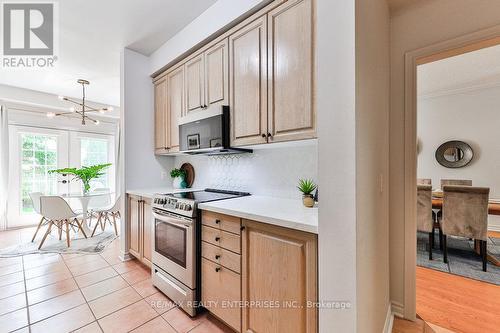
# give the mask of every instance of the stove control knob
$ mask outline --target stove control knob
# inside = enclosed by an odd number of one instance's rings
[[[185,208],[183,209],[187,211],[188,211],[192,210],[192,206],[190,204],[186,204]]]
[[[182,202],[179,206],[179,209],[184,210],[185,206],[184,202],[183,204]]]

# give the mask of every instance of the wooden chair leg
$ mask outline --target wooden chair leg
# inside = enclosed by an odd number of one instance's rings
[[[98,221],[96,223],[92,232],[91,237],[93,237],[95,233],[98,226],[101,225],[102,227],[101,221],[100,223],[101,219],[101,215],[99,215]]]
[[[429,260],[431,260],[433,259],[432,255],[432,251],[434,243],[434,227],[432,231],[432,232],[429,233]]]
[[[444,263],[448,263],[448,259],[447,246],[447,235],[443,234],[443,239],[442,237],[443,243],[443,253]]]
[[[45,234],[42,239],[38,248],[40,250],[48,235],[50,234],[52,226],[55,223],[51,220],[48,225],[48,227]]]
[[[59,240],[63,239],[62,238],[62,231],[63,231],[62,229],[63,221],[58,221],[57,224],[58,230]]]
[[[32,239],[31,242],[35,242],[34,241],[39,230],[43,224],[43,223],[45,219],[46,218],[42,217],[39,223]]]
[[[69,234],[70,225],[69,220],[65,220],[66,230],[66,234],[67,246],[70,247],[70,232]]]
[[[81,231],[85,238],[88,238],[85,232],[82,227],[81,223],[80,222],[76,217],[74,220],[78,226],[79,230]]]
[[[483,267],[483,271],[486,272],[487,270],[487,240],[482,240],[481,243],[481,250]]]
[[[114,227],[116,237],[117,235],[118,237],[118,234],[116,222],[116,218],[114,213],[112,213],[113,223],[112,223]]]

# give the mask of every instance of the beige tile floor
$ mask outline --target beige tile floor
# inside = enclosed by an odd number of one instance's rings
[[[233,332],[211,316],[204,314],[193,319],[188,316],[151,284],[150,270],[136,260],[121,262],[118,257],[120,240],[116,240],[100,254],[38,254],[9,258],[0,258],[0,332],[48,332],[52,333],[65,332],[125,332],[210,333]],[[34,232],[33,228],[0,232],[0,249],[5,247],[30,240]]]

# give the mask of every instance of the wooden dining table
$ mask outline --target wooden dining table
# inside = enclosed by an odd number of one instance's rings
[[[488,214],[491,215],[500,215],[500,203],[494,202],[489,202],[488,207]],[[433,196],[432,199],[432,208],[435,209],[442,209],[443,203],[443,198]],[[488,261],[496,266],[500,266],[500,260],[498,259],[494,256],[489,253],[487,253],[487,257]],[[480,254],[479,243],[475,240],[474,245],[476,253]]]

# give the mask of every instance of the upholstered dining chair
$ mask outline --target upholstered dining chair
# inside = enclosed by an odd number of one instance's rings
[[[472,180],[451,179],[450,179],[441,179],[441,189],[443,189],[443,187],[449,185],[468,186],[472,186]]]
[[[432,179],[424,178],[420,178],[418,179],[417,180],[417,184],[420,185],[432,185]]]
[[[115,234],[118,236],[117,226],[116,221],[116,217],[121,218],[120,211],[120,197],[117,197],[113,205],[105,208],[95,210],[94,212],[98,214],[98,219],[91,235],[91,237],[94,235],[98,226],[101,225],[101,229],[104,230],[107,222],[108,222],[114,226]],[[112,221],[110,218],[111,215]]]
[[[447,236],[455,236],[469,238],[480,241],[480,253],[483,263],[483,271],[487,271],[487,236],[488,214],[489,188],[466,186],[444,186],[443,191],[443,215],[442,222],[444,254],[444,262],[448,263]]]
[[[38,232],[42,226],[49,224],[49,220],[44,217],[41,212],[40,207],[40,197],[44,194],[40,192],[31,192],[33,193],[29,193],[29,195],[31,199],[34,211],[39,215],[42,215],[40,222],[39,222],[36,230],[31,241],[32,242],[34,242]]]
[[[432,250],[434,242],[434,221],[432,213],[432,185],[417,185],[417,230],[428,233],[429,237],[429,260],[432,260]]]
[[[59,240],[61,240],[61,236],[63,231],[63,227],[66,226],[66,239],[68,248],[70,245],[70,227],[76,227],[81,231],[85,238],[87,237],[78,218],[82,215],[74,212],[66,201],[61,196],[40,196],[40,207],[42,215],[49,220],[47,231],[42,239],[38,249],[42,247],[53,226],[56,226],[59,230]]]

